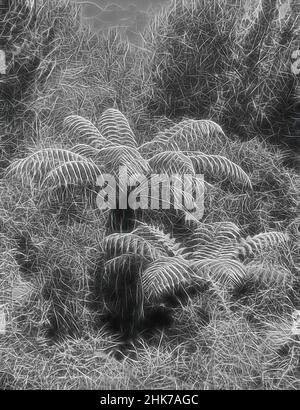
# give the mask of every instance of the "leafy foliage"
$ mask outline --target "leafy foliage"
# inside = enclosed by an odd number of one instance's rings
[[[13,162],[7,169],[6,174],[9,177],[20,177],[23,185],[27,182],[33,182],[39,185],[44,180],[48,173],[52,172],[57,166],[71,162],[75,163],[78,162],[89,162],[86,158],[69,150],[58,148],[47,148],[35,152],[24,158]]]
[[[65,118],[64,123],[64,128],[76,136],[81,143],[87,144],[93,148],[98,149],[103,147],[109,142],[101,134],[97,127],[96,127],[88,120],[80,116],[72,115]]]
[[[183,120],[170,128],[160,132],[154,137],[152,141],[142,144],[139,150],[151,153],[158,149],[162,149],[178,151],[192,151],[201,149],[201,143],[203,140],[212,139],[222,141],[225,137],[224,133],[221,127],[213,121],[207,120],[197,120],[190,119],[186,120]]]
[[[286,245],[289,239],[289,235],[281,232],[270,232],[266,233],[263,233],[256,235],[253,237],[249,237],[242,241],[238,251],[241,258],[251,257],[256,253],[261,253],[262,251],[266,252],[271,249],[271,250],[278,246]]]
[[[119,110],[115,109],[108,109],[101,115],[99,123],[99,130],[103,137],[107,140],[112,144],[119,145],[123,145],[132,148],[137,148],[137,144],[133,133],[129,125],[128,121],[125,117]]]
[[[193,272],[186,261],[182,258],[178,257],[160,257],[149,265],[142,274],[142,284],[145,296],[145,298],[151,301],[161,300],[162,296],[169,293],[175,293],[178,288],[186,286],[191,283],[192,275]]]
[[[239,262],[231,260],[223,259],[208,259],[204,258],[206,259],[197,260],[192,263],[192,266],[198,276],[203,277],[203,276],[210,280],[214,283],[218,283],[228,288],[232,287],[232,288],[240,286],[242,285],[246,275],[245,269]]]
[[[230,291],[242,286],[247,275],[245,266],[238,260],[261,250],[281,244],[287,238],[284,234],[273,232],[242,239],[242,231],[232,222],[202,223],[188,209],[178,210],[164,206],[160,209],[138,211],[120,208],[116,200],[117,209],[110,210],[108,220],[111,224],[102,243],[104,258],[104,270],[100,283],[107,317],[114,328],[118,328],[125,338],[132,338],[147,319],[148,315],[169,296],[184,295],[188,300],[193,290],[200,293],[209,285]],[[230,186],[236,183],[251,191],[251,180],[242,168],[223,156],[205,154],[199,151],[199,141],[211,138],[226,138],[220,126],[211,121],[184,120],[154,137],[153,141],[138,147],[134,134],[125,116],[117,109],[108,109],[101,116],[97,127],[81,116],[68,116],[64,123],[67,132],[76,134],[78,144],[71,148],[45,148],[11,164],[7,171],[7,177],[20,176],[23,183],[29,181],[33,189],[36,185],[42,192],[54,192],[58,189],[65,189],[70,192],[74,187],[95,188],[97,177],[106,171],[118,176],[119,167],[126,167],[129,177],[139,174],[149,177],[151,172],[177,177],[179,182],[184,174],[194,178],[200,173],[211,176],[214,181],[219,178],[231,180]],[[158,217],[162,211],[167,216],[159,221]],[[174,183],[173,196],[181,194],[177,192]],[[129,189],[125,194],[128,200],[130,193]]]
[[[49,189],[50,188],[54,189],[58,187],[71,185],[84,185],[89,183],[93,184],[96,179],[101,175],[101,170],[96,164],[91,161],[85,161],[87,160],[80,161],[69,161],[58,166],[52,171],[48,175],[43,182],[41,189],[45,188]]]

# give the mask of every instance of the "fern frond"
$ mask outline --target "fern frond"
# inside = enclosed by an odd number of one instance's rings
[[[88,159],[83,156],[66,149],[56,148],[46,148],[35,152],[22,159],[14,161],[7,169],[6,174],[7,177],[20,177],[23,183],[28,180],[40,184],[47,174],[57,167],[60,164],[67,163],[71,161],[80,162],[88,162]]]
[[[289,235],[281,232],[268,232],[266,233],[261,233],[252,237],[248,237],[248,238],[241,241],[240,245],[237,250],[237,253],[241,259],[245,259],[246,257],[250,257],[256,255],[254,254],[259,254],[263,251],[267,251],[286,244],[289,239]]]
[[[213,177],[224,178],[228,178],[235,182],[239,183],[243,185],[248,188],[252,188],[251,182],[249,177],[242,168],[237,165],[231,161],[227,158],[219,155],[207,155],[200,152],[190,152],[186,151],[185,153],[191,160],[197,174],[208,174]]]
[[[107,140],[101,134],[97,127],[88,120],[80,116],[76,115],[71,115],[66,117],[63,123],[64,127],[70,132],[74,134],[78,137],[79,142],[86,143],[96,148],[101,148],[107,144]]]
[[[144,292],[145,298],[151,301],[157,301],[165,295],[174,293],[177,290],[189,285],[193,276],[193,272],[190,268],[188,262],[179,257],[162,257],[150,264],[142,274],[142,287]]]
[[[235,258],[238,245],[238,241],[240,237],[240,230],[234,223],[230,222],[204,223],[198,222],[196,227],[188,239],[183,243],[187,252],[182,256],[191,259],[201,259],[224,258],[228,259]]]
[[[162,253],[164,253],[168,256],[175,256],[179,253],[180,244],[176,243],[175,239],[171,238],[170,234],[165,234],[164,231],[152,225],[148,225],[142,222],[139,222],[138,226],[132,233],[141,237],[153,244],[156,247],[162,250]]]
[[[108,260],[118,256],[121,254],[127,254],[129,253],[142,255],[142,256],[150,261],[156,260],[161,254],[160,250],[156,247],[149,241],[133,233],[113,233],[105,238],[103,242],[103,248],[106,252],[106,256]]]
[[[165,145],[166,144],[162,141],[151,140],[144,143],[138,147],[138,150],[142,156],[144,156],[148,157],[152,156],[156,153],[159,152],[164,149]]]
[[[100,150],[90,145],[82,144],[77,144],[77,145],[71,148],[71,151],[85,157],[89,157],[95,159],[99,154],[99,152]]]
[[[112,145],[99,150],[99,158],[104,162],[106,166],[111,172],[118,173],[118,168],[122,166],[126,166],[127,170],[128,176],[132,176],[137,174],[142,175],[148,174],[150,169],[147,160],[145,160],[135,148],[122,145]]]
[[[196,244],[190,252],[186,252],[183,256],[187,259],[192,260],[219,259],[235,259],[236,255],[236,244],[231,243],[225,244],[219,241],[217,241],[203,246]],[[189,250],[191,249],[188,246],[184,249]]]
[[[288,269],[281,264],[274,262],[273,263],[269,261],[265,262],[260,261],[258,264],[254,262],[247,264],[247,270],[249,278],[254,282],[256,287],[259,288],[261,287],[271,289],[275,287],[281,287],[287,289],[288,286],[292,289],[295,283],[295,279],[297,282],[297,277]]]
[[[52,171],[48,175],[44,180],[41,186],[42,189],[54,189],[62,186],[75,185],[83,185],[90,184],[95,186],[97,179],[102,173],[101,169],[92,161],[70,161],[58,166]]]
[[[218,140],[221,144],[225,136],[225,135],[221,127],[216,123],[210,120],[185,120],[181,122],[173,127],[166,133],[162,134],[159,140],[161,141],[166,137],[166,148],[172,150],[191,151],[195,150],[199,150],[199,145],[205,141],[214,140],[214,141]]]
[[[201,145],[205,141],[213,140],[222,143],[225,137],[225,135],[221,127],[213,121],[207,120],[199,120],[187,119],[189,120],[184,120],[168,129],[160,132],[156,135],[152,141],[146,143],[139,147],[140,151],[145,153],[149,152],[151,154],[159,149],[180,151],[190,151],[202,149]]]
[[[197,278],[204,279],[209,279],[222,285],[226,287],[234,287],[241,286],[246,276],[246,273],[241,263],[232,260],[222,259],[205,259],[191,262],[191,267],[195,273],[195,281]]]
[[[127,146],[125,147],[137,148],[137,145],[134,134],[130,127],[127,119],[119,110],[110,108],[112,109],[108,109],[102,113],[98,126],[101,134],[106,140],[113,144]]]
[[[241,230],[237,225],[232,222],[226,221],[222,222],[217,222],[209,224],[206,224],[207,227],[212,229],[214,233],[216,240],[227,242],[230,241],[234,241],[238,240],[241,236]]]
[[[149,159],[149,164],[153,171],[154,172],[159,174],[163,173],[170,174],[180,174],[178,175],[189,174],[194,175],[195,173],[194,167],[191,159],[183,153],[175,151],[165,151],[157,154],[153,156]]]
[[[199,223],[198,222],[197,227],[197,228],[193,230],[193,231],[185,243],[187,247],[191,248],[192,249],[196,246],[207,245],[205,244],[213,242],[214,238],[214,233],[209,224]]]

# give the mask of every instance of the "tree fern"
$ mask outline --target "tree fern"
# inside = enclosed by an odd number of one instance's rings
[[[105,311],[113,321],[117,320],[124,335],[131,337],[145,317],[145,307],[162,303],[166,295],[174,295],[178,291],[188,292],[189,289],[203,283],[217,284],[227,290],[241,286],[244,282],[246,275],[244,266],[239,260],[285,243],[288,239],[287,235],[277,232],[266,233],[242,240],[242,232],[233,222],[201,223],[192,213],[185,210],[170,209],[144,210],[140,212],[129,208],[110,210],[108,219],[114,221],[113,233],[107,234],[102,243],[104,257],[101,287]],[[174,175],[180,180],[183,175],[191,175],[195,180],[196,174],[210,175],[214,178],[228,179],[251,189],[251,181],[242,168],[223,156],[206,154],[199,151],[203,142],[212,138],[224,141],[225,136],[221,128],[214,122],[201,120],[186,120],[157,135],[153,141],[138,148],[134,134],[125,116],[117,109],[109,109],[102,114],[97,127],[80,116],[68,116],[64,122],[65,128],[78,139],[78,143],[72,149],[48,148],[32,153],[25,158],[12,163],[7,172],[7,176],[17,176],[36,183],[42,191],[54,193],[64,188],[68,193],[77,188],[84,189],[96,185],[96,180],[103,172],[118,175],[120,167],[126,167],[129,177],[139,174],[148,178],[152,173]],[[173,189],[172,195],[182,195],[182,190]],[[145,214],[151,222],[156,218],[156,222],[147,224]],[[129,201],[130,189],[125,193]],[[158,146],[160,152],[154,152]],[[164,215],[158,219],[163,210]],[[173,232],[173,236],[165,232]]]

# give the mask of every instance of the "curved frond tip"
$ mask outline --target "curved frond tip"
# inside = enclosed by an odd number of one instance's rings
[[[221,127],[216,123],[210,120],[198,120],[188,119],[182,121],[167,129],[158,133],[153,140],[142,145],[139,149],[145,153],[149,152],[150,154],[154,152],[158,149],[181,151],[192,151],[202,149],[204,145],[207,145],[207,142],[212,140],[217,141],[221,144],[224,143],[225,135]]]
[[[76,135],[80,143],[86,143],[90,145],[95,148],[100,148],[104,147],[107,143],[107,141],[96,126],[90,121],[80,116],[76,115],[71,115],[66,117],[63,123],[64,126],[67,131],[72,133]]]
[[[239,183],[247,188],[253,188],[249,177],[243,169],[239,166],[231,161],[227,158],[219,155],[207,155],[200,152],[184,152],[191,160],[195,168],[195,172],[198,174],[208,174],[213,177],[222,178],[229,178],[233,182]]]
[[[265,233],[261,233],[252,237],[247,238],[242,240],[237,250],[237,253],[240,259],[245,259],[246,257],[250,257],[260,253],[263,251],[267,251],[284,245],[288,242],[289,238],[288,234],[280,232],[267,232]]]
[[[98,126],[101,134],[106,140],[113,144],[124,145],[128,147],[137,148],[137,145],[134,134],[130,126],[128,121],[124,115],[120,111],[116,109],[110,108],[103,112],[100,118]]]

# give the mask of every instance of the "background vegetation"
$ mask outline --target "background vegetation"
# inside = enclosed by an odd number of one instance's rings
[[[290,70],[290,55],[297,46],[298,25],[295,1],[291,0],[285,14],[284,4],[273,0],[245,1],[177,1],[159,15],[145,31],[145,48],[135,48],[121,41],[118,31],[112,29],[107,38],[81,26],[79,7],[66,0],[40,0],[35,21],[20,1],[14,1],[1,27],[9,63],[6,75],[1,75],[1,194],[0,198],[1,218],[0,306],[6,317],[6,329],[0,336],[1,361],[0,386],[4,389],[190,388],[197,389],[299,389],[299,337],[292,334],[292,313],[300,307],[299,288],[299,165],[297,150],[299,145],[297,99],[298,78]],[[103,302],[98,292],[103,271],[103,240],[106,217],[84,203],[75,207],[73,203],[38,204],[32,193],[32,185],[6,177],[7,166],[12,162],[42,148],[58,148],[69,149],[79,143],[78,134],[67,131],[63,121],[69,115],[80,115],[97,125],[104,110],[115,107],[127,117],[138,144],[150,141],[160,132],[185,118],[212,119],[221,125],[226,135],[214,136],[202,132],[197,139],[197,149],[208,155],[222,155],[236,163],[248,174],[253,188],[251,192],[228,189],[225,181],[213,179],[214,184],[207,193],[203,223],[234,222],[246,236],[268,231],[277,231],[290,234],[288,243],[257,254],[248,260],[246,269],[251,281],[229,293],[217,288],[211,288],[195,296],[185,304],[172,307],[172,323],[166,328],[138,338],[125,349],[118,333],[110,330],[103,324]]]

